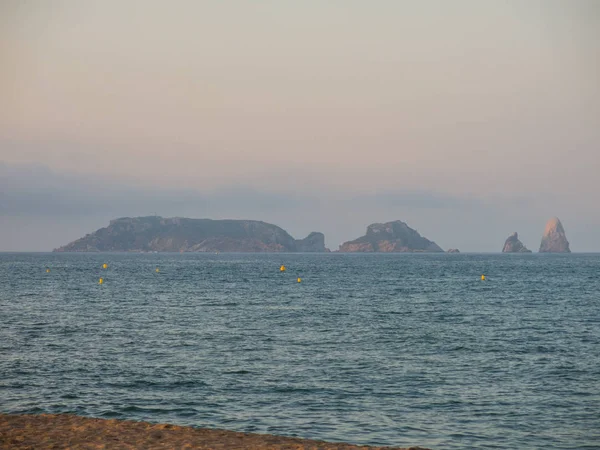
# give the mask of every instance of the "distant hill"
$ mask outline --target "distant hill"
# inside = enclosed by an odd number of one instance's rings
[[[149,217],[121,218],[111,221],[108,227],[102,228],[75,241],[54,250],[56,252],[111,252],[115,251],[132,252],[152,251],[165,252],[326,252],[323,233],[312,232],[306,239],[296,240],[281,228],[275,225],[259,221],[243,220],[221,220],[178,218],[164,218],[156,216]]]
[[[415,230],[411,228],[405,223],[399,220],[386,223],[377,223],[369,225],[365,235],[355,240],[346,242],[339,247],[339,252],[444,252],[438,245],[422,236]]]

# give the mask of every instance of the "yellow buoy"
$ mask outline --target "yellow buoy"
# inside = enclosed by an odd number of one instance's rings
[[[484,281],[486,280],[485,274],[484,276],[482,273],[481,278],[481,280]]]
[[[280,268],[280,272],[285,272],[286,270],[286,268],[283,264]]]
[[[105,262],[102,267],[103,269],[107,269],[108,266]]]
[[[50,269],[46,269],[46,273],[49,273],[50,271]]]
[[[156,268],[155,271],[157,273],[159,273],[159,268]]]
[[[299,276],[297,279],[298,284],[299,283],[303,282],[302,281],[302,280]]]
[[[102,277],[101,279],[100,277],[98,285],[99,284],[103,284],[104,281]]]

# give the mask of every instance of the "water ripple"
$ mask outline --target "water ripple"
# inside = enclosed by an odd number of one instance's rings
[[[0,411],[18,413],[66,412],[91,416],[165,422],[377,445],[418,445],[436,448],[600,448],[600,276],[600,255],[304,255],[254,255],[0,254]],[[289,270],[284,275],[277,271],[283,262]],[[482,271],[490,281],[480,282]]]

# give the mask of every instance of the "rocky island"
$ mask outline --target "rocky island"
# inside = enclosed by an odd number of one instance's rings
[[[503,253],[532,253],[532,251],[526,248],[524,244],[519,240],[517,232],[513,232],[506,240],[504,246],[502,250]]]
[[[385,223],[377,223],[369,225],[365,235],[355,240],[346,242],[340,245],[339,252],[444,252],[438,245],[422,236],[415,230],[411,228],[405,223],[399,220]]]
[[[326,252],[323,233],[314,232],[304,239],[296,240],[280,227],[265,222],[248,220],[221,220],[178,218],[164,218],[157,216],[147,216],[149,217],[121,218],[111,221],[108,227],[102,228],[75,241],[53,250],[57,252],[142,252],[146,251],[171,252]]]
[[[547,222],[539,250],[540,253],[571,253],[570,248],[563,225],[557,217],[554,217]]]

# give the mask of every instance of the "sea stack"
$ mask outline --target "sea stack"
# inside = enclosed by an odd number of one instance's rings
[[[514,232],[509,236],[505,242],[502,252],[505,253],[531,253],[531,250],[527,249],[524,245],[518,238],[518,233]]]
[[[546,225],[539,251],[541,253],[570,253],[570,247],[562,224],[559,219],[555,217],[549,220]]]

